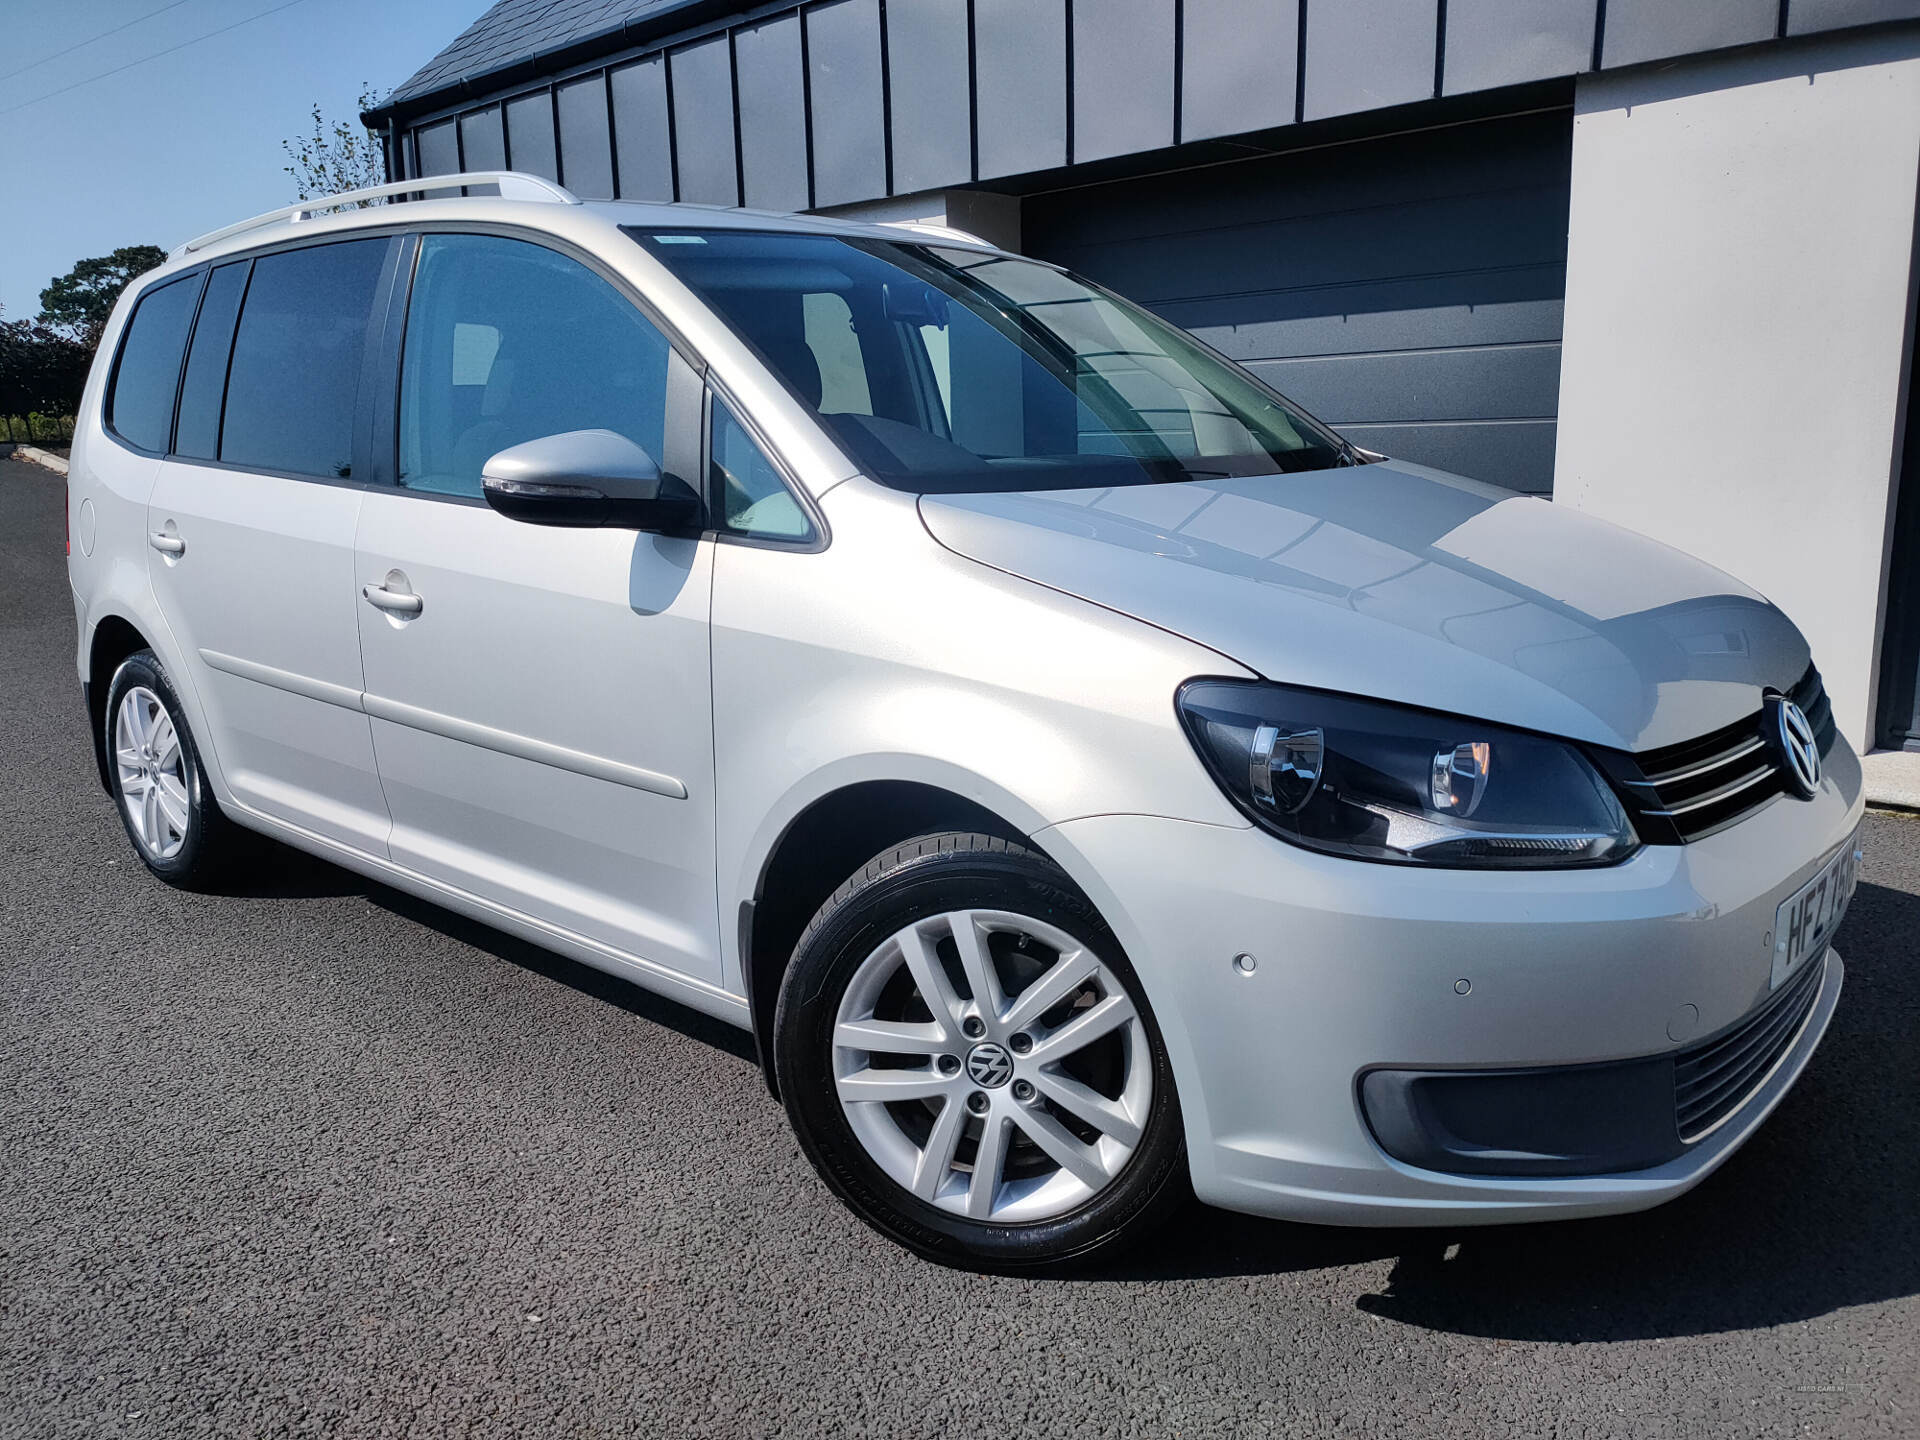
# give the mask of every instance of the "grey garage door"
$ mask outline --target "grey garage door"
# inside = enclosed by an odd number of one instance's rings
[[[1022,210],[1024,250],[1068,266],[1148,305],[1243,363],[1361,445],[1522,490],[1547,492],[1552,482],[1568,223],[1571,115],[1559,112],[1484,121],[1028,197]]]

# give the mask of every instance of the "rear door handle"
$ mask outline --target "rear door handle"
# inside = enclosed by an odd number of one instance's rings
[[[178,536],[164,532],[153,532],[150,536],[150,544],[153,549],[165,555],[177,557],[183,554],[186,548],[185,541]]]
[[[363,597],[376,608],[389,613],[406,616],[418,616],[424,608],[423,598],[417,594],[395,592],[374,584],[363,586]]]

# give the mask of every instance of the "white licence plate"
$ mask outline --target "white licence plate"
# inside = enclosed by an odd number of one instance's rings
[[[1858,833],[1806,884],[1778,907],[1774,931],[1774,950],[1770,989],[1778,987],[1809,958],[1818,955],[1825,949],[1839,925],[1856,885],[1858,862]]]

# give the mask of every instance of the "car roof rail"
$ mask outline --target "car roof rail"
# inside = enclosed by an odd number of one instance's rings
[[[314,199],[246,219],[193,238],[171,253],[175,256],[195,252],[230,236],[280,223],[297,224],[328,211],[359,205],[370,200],[490,186],[500,198],[560,204],[581,204],[578,197],[557,184],[537,175],[512,171],[485,171],[415,178],[366,187]]]

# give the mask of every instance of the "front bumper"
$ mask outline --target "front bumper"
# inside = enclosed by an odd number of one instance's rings
[[[1588,1175],[1461,1174],[1413,1166],[1387,1153],[1366,1121],[1362,1077],[1378,1069],[1437,1071],[1576,1066],[1668,1056],[1745,1018],[1768,1000],[1775,908],[1854,835],[1862,810],[1857,759],[1839,745],[1813,801],[1777,800],[1736,826],[1689,845],[1648,847],[1619,867],[1563,872],[1425,871],[1330,858],[1288,846],[1258,830],[1133,816],[1095,816],[1054,826],[1035,838],[1077,878],[1106,915],[1136,966],[1170,1052],[1199,1198],[1227,1208],[1315,1222],[1372,1225],[1489,1223],[1610,1213],[1658,1205],[1699,1183],[1748,1138],[1804,1070],[1833,1013],[1845,972],[1839,955],[1829,950],[1812,999],[1783,1053],[1719,1127],[1657,1164]],[[1251,975],[1234,965],[1239,955],[1255,957]]]

